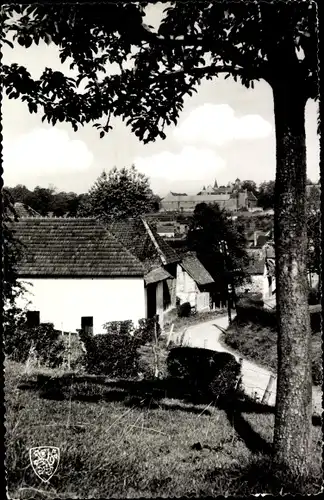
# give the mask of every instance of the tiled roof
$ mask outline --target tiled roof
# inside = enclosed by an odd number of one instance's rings
[[[16,202],[14,205],[14,209],[18,217],[36,217],[40,215],[40,214],[33,209],[27,205],[20,202]]]
[[[182,201],[187,202],[195,202],[200,203],[205,202],[209,202],[226,201],[230,199],[230,194],[207,194],[207,193],[200,195],[190,195],[174,193],[171,192],[170,194],[166,196],[163,200],[165,202],[175,201],[180,202]]]
[[[195,282],[199,285],[206,285],[214,282],[212,277],[197,257],[194,252],[189,252],[184,255],[181,264],[183,268]]]
[[[152,270],[145,275],[144,278],[146,285],[154,283],[168,279],[172,279],[172,277],[163,267],[159,267]]]
[[[50,218],[34,217],[32,218],[22,218],[13,223],[15,235],[23,244],[23,257],[19,264],[18,271],[20,277],[46,277],[53,276],[68,277],[117,277],[144,276],[144,268],[140,261],[133,255],[95,219],[87,218]]]
[[[181,193],[169,192],[174,196],[187,196],[187,193]]]
[[[161,234],[173,232],[175,231],[175,229],[174,225],[158,225],[156,229],[158,233],[163,233]]]
[[[173,249],[166,243],[146,221],[153,235],[155,241],[160,251],[158,251],[150,235],[141,218],[131,218],[114,222],[108,226],[109,231],[127,248],[132,253],[143,263],[147,271],[151,270],[155,267],[159,267],[164,263],[168,264],[178,262],[180,259]],[[165,262],[162,261],[161,254],[165,261]]]

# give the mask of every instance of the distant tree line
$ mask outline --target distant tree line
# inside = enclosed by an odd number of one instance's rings
[[[160,197],[151,190],[148,177],[138,172],[133,165],[131,168],[118,169],[114,167],[107,174],[104,170],[87,193],[77,194],[73,192],[58,191],[55,187],[51,186],[45,188],[37,186],[32,190],[28,189],[25,185],[19,184],[14,187],[5,187],[14,203],[20,202],[28,206],[43,216],[67,217],[84,216],[88,217],[113,218],[127,216],[135,216],[160,210]]]
[[[262,182],[257,186],[256,182],[252,180],[243,180],[241,184],[242,189],[246,189],[251,192],[256,196],[257,200],[257,206],[265,210],[269,209],[273,209],[275,205],[274,192],[275,194],[275,181],[271,180]],[[310,179],[307,179],[307,185],[312,185],[313,196],[318,197],[318,190],[316,186],[317,183],[313,183]]]
[[[53,215],[58,217],[65,216],[80,216],[101,215],[105,213],[112,215],[124,215],[133,216],[150,212],[159,211],[161,198],[151,190],[148,178],[137,171],[135,166],[128,168],[123,168],[119,170],[114,166],[107,174],[104,170],[87,193],[78,194],[71,192],[59,191],[53,186],[45,188],[38,186],[30,191],[25,185],[19,184],[14,187],[6,188],[15,202],[20,202],[29,206],[43,216]],[[265,210],[274,208],[274,198],[275,184],[273,180],[261,182],[258,186],[254,180],[243,180],[240,187],[251,192],[257,197],[257,206]],[[307,184],[312,186],[309,198],[318,201],[320,196],[317,188],[312,181],[308,179]]]
[[[57,217],[66,216],[76,216],[80,204],[86,195],[84,194],[78,194],[71,192],[58,191],[53,187],[44,188],[37,185],[33,190],[29,190],[25,185],[19,184],[14,187],[8,187],[6,188],[15,203],[19,202],[29,206],[42,216],[52,215]]]

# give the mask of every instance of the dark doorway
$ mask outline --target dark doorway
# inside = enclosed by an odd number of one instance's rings
[[[153,318],[156,314],[156,283],[154,283],[147,286],[147,314],[148,318]]]

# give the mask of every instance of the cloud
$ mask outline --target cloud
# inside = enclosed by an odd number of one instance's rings
[[[187,117],[178,127],[174,129],[174,137],[182,142],[194,144],[197,143],[212,146],[221,146],[231,141],[238,139],[253,139],[264,138],[270,135],[272,131],[272,127],[270,123],[257,114],[247,115],[240,117],[235,116],[234,110],[227,104],[216,105],[207,103],[192,110]]]
[[[83,171],[89,168],[93,161],[93,155],[86,145],[83,141],[70,139],[68,132],[55,128],[48,129],[38,128],[17,138],[9,139],[4,138],[3,145],[3,161],[5,181],[7,185],[20,183],[27,178],[36,177],[47,178],[45,177],[50,176]]]
[[[211,149],[201,148],[201,149],[190,146],[186,146],[178,153],[173,153],[166,151],[147,157],[139,157],[135,159],[134,163],[137,169],[152,179],[156,178],[163,179],[167,179],[171,182],[176,181],[200,181],[204,179],[214,178],[217,173],[225,167],[225,161],[213,151]]]

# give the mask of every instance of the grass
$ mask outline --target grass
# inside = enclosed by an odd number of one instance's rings
[[[113,380],[82,374],[64,374],[58,370],[35,370],[29,375],[24,374],[24,365],[6,361],[5,368],[6,433],[6,465],[9,497],[17,499],[70,498],[151,498],[159,496],[204,496],[245,494],[247,487],[250,494],[268,490],[270,479],[259,480],[260,471],[269,472],[267,461],[273,433],[274,417],[271,409],[252,402],[241,402],[234,412],[231,408],[219,409],[209,402],[195,403],[175,384],[166,385],[163,381],[142,381]],[[57,472],[48,483],[42,483],[33,472],[28,459],[28,448],[50,444],[60,448],[61,459]],[[314,465],[312,478],[303,489],[308,493],[319,493],[321,480],[321,426],[313,426],[312,456]],[[278,483],[276,492],[282,491],[282,483]]]
[[[227,313],[227,308],[221,308],[214,311],[199,312],[194,315],[187,317],[178,317],[176,309],[174,309],[166,313],[164,323],[164,328],[167,334],[170,329],[172,324],[174,324],[174,332],[177,333],[191,326],[212,320]]]
[[[249,360],[254,361],[267,368],[276,371],[277,367],[277,331],[269,327],[259,325],[254,322],[242,322],[236,317],[225,333],[221,334],[221,339],[225,344],[241,353]],[[322,373],[322,365],[321,334],[319,332],[312,334],[312,367],[313,381],[314,385],[321,385]]]

